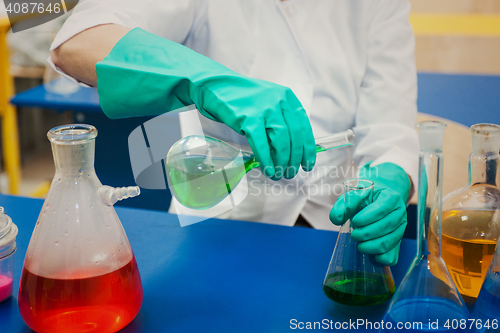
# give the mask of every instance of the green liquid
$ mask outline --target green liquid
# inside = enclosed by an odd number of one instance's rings
[[[166,171],[168,174],[169,187],[172,193],[181,204],[192,209],[202,210],[210,208],[216,205],[225,199],[238,184],[247,171],[251,169],[252,164],[257,163],[254,158],[244,162],[243,167],[235,165],[233,160],[223,159],[212,160],[212,164],[207,164],[205,156],[190,156],[166,165]]]
[[[318,145],[316,145],[316,151],[317,153],[326,151],[330,150],[344,147],[348,146],[352,146],[353,144],[354,143],[349,143],[347,144],[341,145],[333,147],[328,148]]]
[[[261,165],[252,154],[250,157],[243,156],[243,166],[234,165],[235,160],[227,158],[212,159],[211,163],[207,163],[207,157],[198,155],[188,156],[183,155],[166,165],[169,187],[172,193],[181,204],[191,209],[202,210],[208,209],[215,206],[225,199],[238,184],[247,172],[255,168]],[[330,149],[318,145],[316,149],[319,153]]]
[[[328,275],[323,286],[323,291],[328,298],[334,301],[345,305],[362,306],[368,306],[380,304],[390,299],[394,293],[396,289],[393,279],[383,274],[348,271]]]
[[[253,157],[246,162],[245,161],[246,172],[247,172],[252,169],[257,167],[261,165],[260,164],[256,159],[257,158]],[[353,145],[354,144],[350,143],[348,144],[347,144],[330,148],[328,148],[318,145],[316,145],[316,152],[318,153],[334,149]]]

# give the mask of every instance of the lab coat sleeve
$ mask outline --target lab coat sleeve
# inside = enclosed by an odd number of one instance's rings
[[[403,168],[412,179],[414,184],[418,179],[418,159],[419,151],[418,136],[415,127],[417,111],[416,103],[417,93],[417,83],[414,50],[415,43],[413,31],[409,21],[410,4],[405,0],[381,0],[372,2],[374,6],[373,15],[368,29],[367,62],[366,71],[361,86],[355,120],[355,129],[357,144],[354,153],[354,161],[359,167],[372,160],[372,166],[387,162],[393,163]]]
[[[184,42],[196,21],[199,17],[200,9],[200,0],[167,0],[163,1],[147,0],[86,0],[79,3],[74,9],[72,14],[67,20],[56,36],[51,46],[51,51],[75,35],[83,31],[92,27],[104,24],[116,24],[125,26],[131,28],[139,27],[145,30],[178,43]],[[55,69],[64,74],[59,68]],[[53,66],[49,58],[49,63]]]

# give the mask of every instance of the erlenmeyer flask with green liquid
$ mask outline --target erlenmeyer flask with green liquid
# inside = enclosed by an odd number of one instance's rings
[[[183,138],[175,143],[170,149],[167,155],[165,166],[168,184],[173,196],[183,205],[189,208],[199,210],[208,209],[215,206],[227,197],[239,183],[246,173],[260,165],[253,153],[240,150],[223,141],[206,136],[193,135]],[[356,139],[352,130],[347,131],[338,133],[325,137],[316,140],[316,151],[321,152],[337,148],[353,145]]]
[[[390,268],[376,262],[374,256],[361,253],[358,249],[358,243],[351,238],[352,229],[349,218],[340,230],[323,285],[323,290],[326,296],[333,301],[344,305],[359,306],[371,306],[383,303],[391,298],[396,289]],[[373,182],[361,179],[351,179],[344,182],[344,193],[347,207],[356,206],[361,209],[373,202]],[[352,218],[357,212],[348,210],[346,214]]]

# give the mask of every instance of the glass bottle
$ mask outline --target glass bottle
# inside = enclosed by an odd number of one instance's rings
[[[384,318],[385,326],[381,332],[391,332],[396,327],[397,323],[421,323],[421,325],[412,325],[408,332],[418,331],[431,332],[466,332],[459,327],[452,326],[453,321],[467,320],[469,313],[440,256],[440,225],[441,219],[443,159],[442,149],[445,126],[443,122],[427,121],[418,124],[421,149],[419,167],[419,187],[417,214],[417,254],[394,296]],[[429,225],[431,220],[435,220],[435,229],[433,235],[436,239],[437,252],[433,253],[429,252]]]
[[[183,205],[191,209],[204,210],[215,206],[227,197],[239,183],[246,173],[260,165],[253,153],[240,150],[223,141],[206,136],[199,136],[195,135],[183,138],[172,145],[167,155],[165,166],[168,184],[173,196]],[[353,130],[348,130],[315,140],[317,153],[352,145],[356,142]]]
[[[12,219],[4,212],[4,208],[0,206],[0,303],[10,297],[12,293],[13,287],[14,259],[14,255],[16,251],[16,237],[18,233],[18,228],[12,221]]]
[[[473,332],[500,332],[500,247],[497,243],[496,251],[488,270],[472,313],[472,318],[475,319]]]
[[[135,187],[117,189],[101,185],[94,169],[94,152],[97,129],[88,125],[67,125],[54,128],[47,133],[51,142],[56,170],[55,174],[32,235],[26,254],[21,277],[18,302],[21,315],[26,324],[36,332],[116,332],[132,321],[140,309],[143,297],[141,280],[135,258],[124,230],[112,205],[118,200],[137,195],[140,189]]]
[[[492,124],[476,124],[471,127],[472,139],[472,153],[469,158],[468,182],[466,186],[447,195],[443,200],[442,245],[442,256],[453,279],[459,291],[463,295],[471,297],[477,297],[494,253],[496,244],[500,233],[500,190],[499,186],[500,144],[500,126]]]
[[[349,218],[340,230],[329,267],[323,285],[323,291],[328,298],[338,303],[346,305],[365,306],[377,305],[390,299],[395,291],[395,284],[389,267],[377,263],[373,256],[361,253],[358,249],[358,243],[351,239],[351,233],[353,229],[350,225],[350,218],[358,212],[347,211],[346,213]],[[344,182],[344,193],[347,207],[357,206],[360,210],[373,201],[373,182],[360,179],[352,179]]]

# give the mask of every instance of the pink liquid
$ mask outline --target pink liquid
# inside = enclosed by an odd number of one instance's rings
[[[6,276],[0,275],[0,302],[4,301],[6,299],[11,296],[12,292],[12,278],[10,278]]]
[[[103,275],[88,278],[64,279],[53,279],[38,276],[23,268],[21,279],[19,295],[19,307],[22,318],[29,327],[39,333],[48,332],[52,333],[63,332],[73,333],[84,332],[97,332],[102,333],[118,331],[130,323],[138,313],[142,303],[142,286],[135,258],[133,258],[128,264],[117,270]]]

